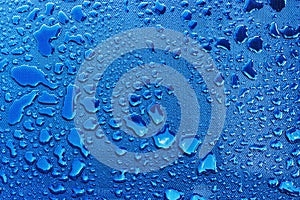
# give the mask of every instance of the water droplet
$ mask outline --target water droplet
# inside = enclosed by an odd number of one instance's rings
[[[158,148],[162,148],[166,149],[170,147],[174,142],[175,137],[175,133],[171,132],[169,129],[169,125],[165,125],[161,131],[154,136],[153,137],[154,142],[155,144]]]

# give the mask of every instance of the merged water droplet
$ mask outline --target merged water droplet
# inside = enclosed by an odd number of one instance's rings
[[[174,143],[175,139],[175,133],[174,133],[170,131],[170,127],[167,125],[165,125],[161,131],[154,136],[153,137],[154,142],[156,146],[156,147],[161,148],[167,149],[168,148]]]

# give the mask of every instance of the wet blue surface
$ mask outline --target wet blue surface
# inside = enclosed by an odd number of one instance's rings
[[[1,78],[0,109],[0,199],[202,199],[300,199],[300,95],[299,91],[300,11],[299,1],[270,0],[266,1],[253,0],[219,1],[202,0],[188,1],[98,1],[94,0],[34,1],[20,1],[0,0],[0,74]],[[151,121],[161,124],[162,116],[155,102],[163,105],[169,113],[166,126],[151,138],[138,138],[128,135],[119,129],[120,123],[112,119],[110,98],[114,85],[122,75],[132,68],[152,61],[166,64],[183,74],[196,92],[201,108],[199,130],[196,138],[181,140],[180,147],[185,155],[167,167],[154,172],[135,174],[114,170],[97,161],[84,146],[73,122],[74,115],[72,94],[75,77],[84,60],[92,57],[94,48],[103,41],[118,33],[137,27],[157,27],[161,26],[181,32],[198,41],[200,46],[212,57],[221,74],[214,80],[216,84],[225,84],[227,116],[221,137],[211,152],[203,159],[198,158],[196,152],[201,145],[207,130],[211,111],[208,90],[203,80],[193,67],[183,59],[159,51],[145,50],[135,51],[119,58],[106,70],[97,88],[97,101],[87,98],[81,103],[87,111],[97,113],[97,121],[91,119],[83,124],[87,128],[93,129],[96,123],[100,125],[111,142],[124,149],[139,152],[148,152],[167,147],[174,142],[180,117],[180,107],[170,88],[151,85],[138,90],[130,98],[130,112],[143,117],[132,117],[141,126],[132,128],[144,132],[143,126]],[[94,86],[86,85],[85,91],[94,90]],[[99,64],[101,68],[101,57],[97,57]]]

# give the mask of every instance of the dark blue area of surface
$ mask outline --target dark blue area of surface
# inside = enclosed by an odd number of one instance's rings
[[[0,199],[202,199],[299,199],[300,155],[299,133],[300,119],[299,70],[300,16],[299,1],[271,0],[267,1],[253,0],[219,1],[201,0],[176,2],[159,0],[151,1],[100,1],[66,0],[57,2],[53,1],[19,1],[1,0],[0,4],[1,26],[0,47],[0,73],[1,77],[0,112]],[[71,95],[75,77],[84,60],[93,56],[93,49],[104,40],[124,31],[138,27],[164,27],[178,31],[196,40],[199,44],[213,59],[225,82],[226,105],[227,109],[226,120],[221,136],[214,148],[205,158],[199,159],[196,154],[185,155],[169,166],[155,172],[138,174],[117,171],[106,166],[98,161],[84,147],[72,120],[73,112]],[[184,75],[189,80],[195,91],[204,110],[200,111],[199,139],[204,139],[210,117],[208,91],[199,74],[182,59],[176,59],[159,51],[154,52],[150,49],[133,52],[120,58],[109,67],[99,85],[97,93],[110,97],[113,85],[121,75],[131,68],[150,61],[165,63]],[[137,151],[151,151],[157,149],[152,138],[147,140],[133,138],[112,127],[114,122],[110,121],[108,97],[93,103],[103,109],[98,112],[98,123],[106,123],[109,140],[118,146]],[[162,87],[163,92],[142,90],[136,93],[150,99],[152,94],[155,99],[173,112],[169,119],[171,135],[176,134],[180,113],[175,96],[166,97],[169,89]],[[131,112],[141,112],[140,105],[145,106],[153,102],[140,103],[136,99],[137,106],[133,107]],[[107,119],[100,118],[107,114]],[[151,119],[144,117],[145,122]]]

